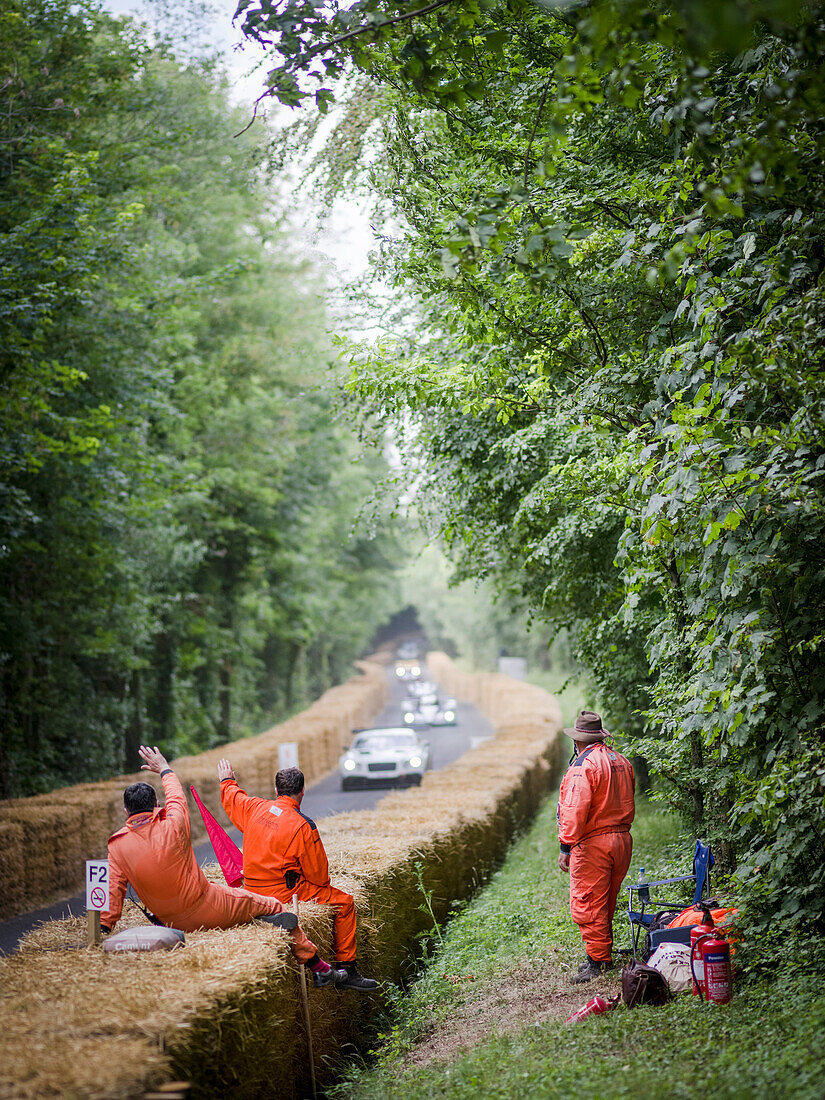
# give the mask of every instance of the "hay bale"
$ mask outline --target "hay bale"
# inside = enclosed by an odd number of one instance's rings
[[[85,923],[81,920],[48,923],[27,938],[22,955],[0,962],[3,1007],[10,1024],[0,1035],[0,1097],[139,1097],[169,1079],[190,1081],[193,1097],[254,1097],[269,1094],[274,1080],[285,1097],[304,1095],[308,1084],[307,1055],[296,982],[285,935],[268,925],[187,935],[187,949],[160,956],[111,956],[83,947]],[[354,895],[358,912],[358,953],[365,971],[396,980],[408,973],[416,934],[427,929],[432,919],[422,908],[422,889],[428,892],[437,920],[445,919],[452,901],[470,894],[500,860],[511,837],[535,811],[554,777],[561,719],[543,696],[529,712],[532,695],[480,676],[470,685],[492,707],[509,711],[496,737],[438,773],[427,773],[421,788],[390,793],[372,810],[334,815],[318,824],[329,854],[334,883]],[[357,1041],[376,1000],[316,990],[310,1000],[320,1081],[329,1080],[343,1044]],[[331,908],[302,902],[299,916],[308,935],[328,953],[331,933]],[[123,923],[143,920],[135,908],[127,906]],[[254,746],[242,756],[250,764],[263,757]],[[216,880],[220,870],[214,864],[204,870]],[[441,663],[448,675],[454,675],[445,657]],[[512,718],[516,703],[523,719]]]
[[[0,867],[7,870],[6,880],[17,884],[0,895],[0,917],[5,918],[77,891],[82,885],[85,859],[105,856],[107,838],[123,824],[123,787],[138,780],[152,783],[162,798],[161,779],[144,771],[95,784],[80,784],[47,794],[0,803],[0,824],[10,841],[0,859]],[[336,763],[354,718],[367,722],[379,712],[388,693],[384,666],[370,661],[358,663],[358,673],[344,684],[329,690],[305,712],[258,735],[193,756],[179,757],[173,764],[186,791],[194,783],[207,808],[223,822],[227,821],[220,804],[217,763],[224,754],[230,757],[246,789],[271,796],[278,759],[278,744],[297,740],[300,761],[309,783],[326,774]],[[190,814],[195,844],[207,836],[200,816],[190,798]]]

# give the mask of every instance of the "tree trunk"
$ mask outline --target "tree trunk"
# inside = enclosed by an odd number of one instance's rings
[[[144,734],[143,709],[143,683],[141,669],[135,669],[132,673],[130,682],[131,708],[131,718],[124,734],[123,755],[123,767],[126,772],[134,770],[140,763],[138,749],[143,742]]]
[[[153,661],[155,676],[155,685],[154,698],[150,709],[153,737],[156,743],[161,744],[174,734],[174,680],[175,658],[174,642],[168,632],[165,631],[155,636],[155,652]]]

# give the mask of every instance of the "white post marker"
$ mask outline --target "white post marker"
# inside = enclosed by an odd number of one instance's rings
[[[278,744],[278,770],[281,770],[292,767],[299,768],[298,759],[298,745],[295,741]]]
[[[110,902],[109,877],[109,860],[86,860],[86,897],[87,919],[87,943],[90,946],[101,942],[100,921],[100,912],[108,910]]]

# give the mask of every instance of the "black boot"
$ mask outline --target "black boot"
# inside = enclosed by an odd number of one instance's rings
[[[588,955],[584,964],[580,967],[578,972],[572,979],[572,984],[583,984],[592,980],[600,975],[612,966],[612,960],[597,960],[593,959]]]
[[[356,961],[338,964],[344,969],[340,972],[346,975],[344,981],[336,981],[336,986],[341,989],[351,989],[363,992],[373,991],[377,989],[378,985],[377,981],[365,977],[358,972]]]
[[[312,971],[312,979],[314,988],[323,988],[327,986],[339,986],[346,978],[346,971],[342,969],[329,968],[331,969],[324,971]]]
[[[256,919],[289,932],[298,927],[298,917],[295,913],[285,910],[279,913],[259,915]]]

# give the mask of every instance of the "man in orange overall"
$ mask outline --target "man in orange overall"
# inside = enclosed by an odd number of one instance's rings
[[[295,894],[301,901],[312,901],[333,906],[333,943],[337,963],[346,973],[344,980],[335,980],[339,988],[369,991],[377,988],[377,982],[360,974],[356,962],[356,919],[353,897],[331,885],[326,853],[315,823],[300,811],[305,786],[303,773],[297,768],[282,769],[275,776],[276,800],[248,796],[238,784],[229,761],[224,758],[218,764],[222,806],[232,822],[244,834],[243,853],[244,882],[251,891],[289,902]]]
[[[612,924],[619,891],[630,864],[632,841],[629,830],[635,815],[635,775],[630,761],[605,743],[609,731],[603,730],[600,715],[583,710],[577,717],[575,726],[563,731],[575,741],[576,754],[562,780],[558,815],[560,847],[559,865],[562,871],[569,872],[571,916],[580,929],[586,949],[586,958],[573,982],[587,982],[612,965]]]
[[[145,762],[142,769],[161,775],[165,796],[165,807],[158,807],[154,788],[146,783],[134,783],[124,791],[124,806],[127,817],[126,825],[109,839],[110,909],[101,915],[101,930],[109,933],[120,919],[127,886],[130,882],[144,904],[162,924],[185,931],[233,927],[258,918],[290,932],[294,957],[311,968],[315,987],[332,984],[345,975],[319,958],[316,947],[304,934],[294,913],[287,911],[280,902],[238,889],[208,882],[197,862],[191,843],[189,813],[182,785],[158,749],[142,745],[138,751]]]

